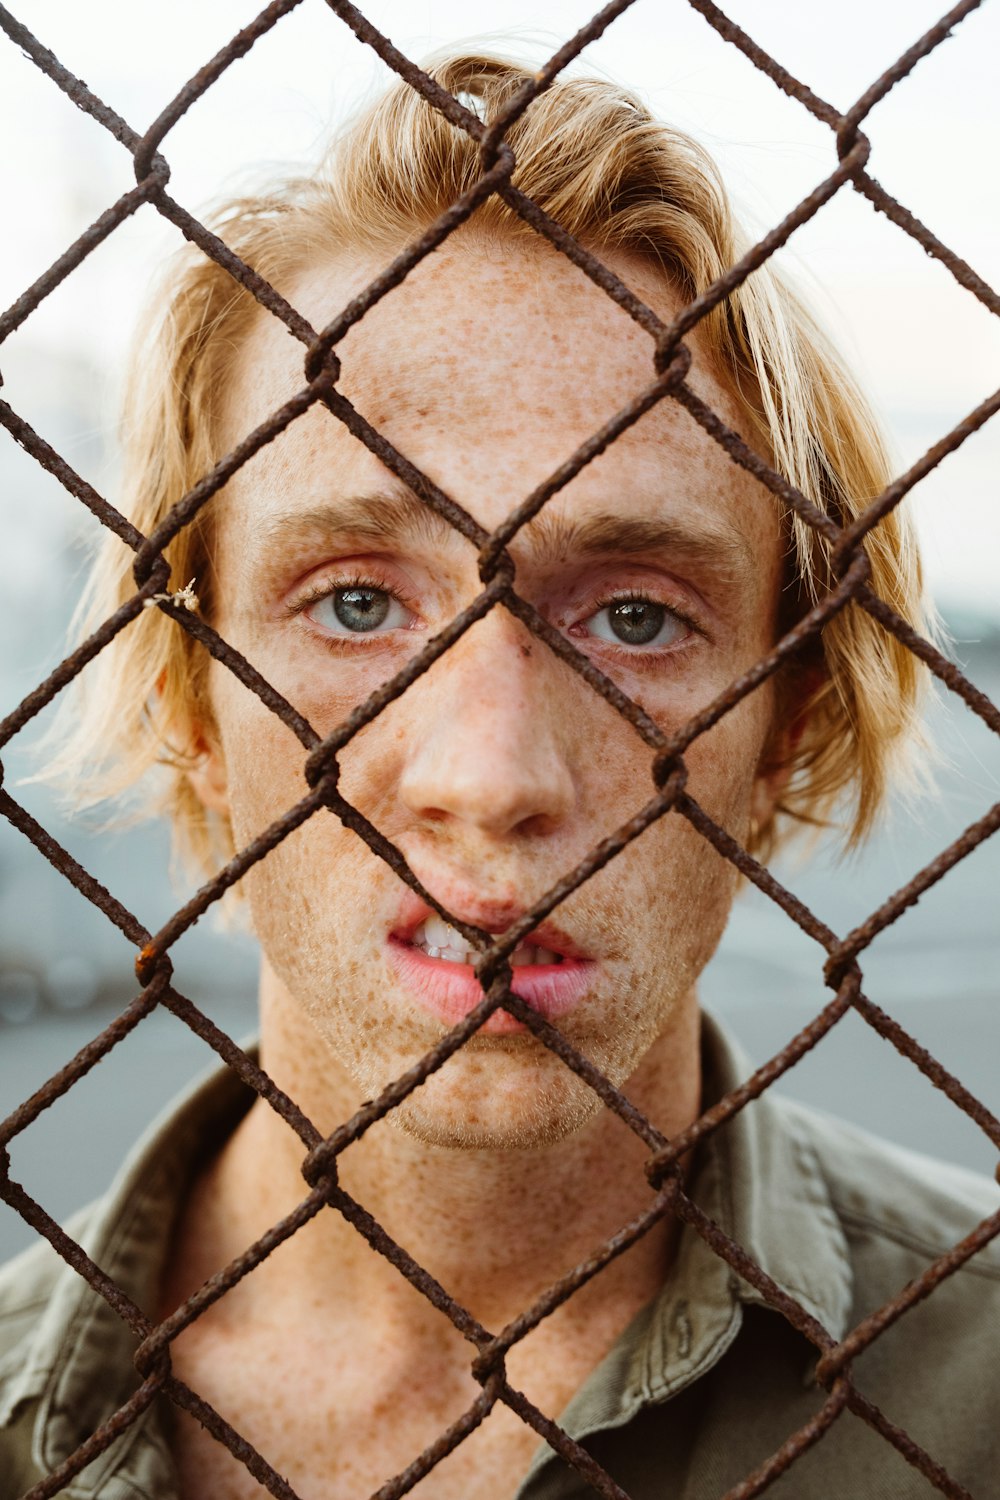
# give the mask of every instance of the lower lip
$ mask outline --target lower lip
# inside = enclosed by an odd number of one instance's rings
[[[398,938],[390,937],[387,946],[389,961],[408,992],[421,1007],[448,1025],[456,1025],[483,1000],[483,991],[472,966],[430,957],[422,950]],[[565,959],[558,964],[518,965],[512,969],[512,991],[546,1019],[556,1020],[571,1011],[583,997],[592,983],[597,964],[589,960]],[[480,1033],[495,1035],[527,1032],[526,1024],[499,1008],[479,1027]]]

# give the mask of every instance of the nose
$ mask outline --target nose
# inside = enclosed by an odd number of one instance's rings
[[[575,802],[575,782],[569,754],[573,726],[568,721],[565,685],[557,679],[566,670],[523,625],[497,606],[438,661],[423,680],[412,687],[414,718],[407,727],[407,752],[400,782],[400,799],[414,814],[433,823],[449,818],[499,839],[516,832],[541,834],[553,831],[569,814]]]

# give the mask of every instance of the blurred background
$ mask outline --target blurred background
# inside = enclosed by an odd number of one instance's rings
[[[779,257],[847,349],[882,413],[902,471],[996,387],[1000,358],[999,321],[856,194],[844,189]],[[681,0],[639,0],[575,66],[629,83],[658,114],[697,135],[717,157],[748,225],[763,233],[831,171],[836,159],[833,137],[725,43]],[[332,126],[389,80],[388,71],[319,0],[306,0],[231,69],[166,138],[173,196],[195,212],[252,182],[316,159]],[[2,347],[3,397],[100,492],[117,500],[116,415],[130,330],[161,264],[181,239],[148,205],[114,233]],[[0,826],[0,1117],[7,1114],[111,1019],[134,994],[130,945],[4,821]],[[985,5],[874,110],[865,127],[874,145],[869,171],[993,286],[1000,284],[1000,185],[994,64],[1000,49],[1000,5]],[[867,993],[927,1046],[995,1111],[1000,1111],[997,1060],[1000,1037],[1000,838],[983,845],[875,942],[863,960]],[[0,178],[7,228],[0,241],[0,308],[10,305],[133,180],[129,155],[0,36]],[[58,1218],[102,1189],[127,1148],[160,1106],[214,1056],[172,1016],[155,1014],[11,1146],[12,1174]],[[248,0],[175,0],[167,12],[152,0],[22,0],[17,18],[139,132],[256,9]],[[929,711],[929,732],[939,751],[935,794],[896,810],[862,856],[839,864],[829,840],[777,872],[839,933],[861,920],[998,800],[1000,744],[960,702],[941,690]],[[6,713],[60,661],[97,523],[2,432],[0,436],[0,716]],[[997,421],[970,439],[910,495],[933,592],[951,634],[951,653],[995,702],[1000,694],[1000,434]],[[992,1173],[996,1155],[987,1140],[879,1037],[850,1015],[780,1087],[913,1147]],[[731,0],[729,15],[824,98],[843,110],[939,16],[943,0],[808,7],[786,0]],[[775,1052],[826,1003],[820,951],[775,907],[747,890],[703,985],[703,1000],[731,1024],[756,1063]],[[537,0],[366,0],[362,10],[412,58],[471,36],[539,63],[591,16],[593,0],[548,0],[541,32]],[[34,742],[47,713],[5,752],[6,786],[154,931],[186,893],[169,881],[166,833],[152,824],[112,834],[63,817],[44,790],[17,783],[35,768]],[[178,987],[237,1038],[253,1031],[255,958],[252,939],[204,919],[174,950]],[[31,1242],[32,1232],[0,1203],[0,1258]]]

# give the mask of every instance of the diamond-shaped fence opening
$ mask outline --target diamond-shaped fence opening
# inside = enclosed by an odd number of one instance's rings
[[[467,190],[326,327],[319,330],[170,194],[169,132],[203,94],[300,2],[275,0],[188,83],[143,136],[136,132],[4,9],[0,21],[10,40],[132,156],[136,181],[0,318],[0,342],[21,325],[87,256],[144,204],[163,215],[286,327],[303,348],[300,391],[240,440],[145,536],[2,400],[0,420],[17,442],[134,552],[135,593],[10,713],[0,727],[0,746],[14,738],[148,608],[159,609],[235,677],[299,739],[307,788],[300,800],[247,843],[154,933],[74,860],[4,787],[0,812],[135,948],[139,992],[133,1003],[2,1124],[1,1195],[100,1295],[138,1339],[139,1388],[56,1471],[28,1491],[33,1500],[61,1492],[160,1396],[188,1410],[276,1497],[294,1494],[286,1480],[212,1406],[171,1372],[170,1342],[324,1209],[338,1213],[466,1338],[480,1393],[462,1416],[377,1493],[384,1498],[407,1493],[501,1404],[536,1431],[596,1494],[625,1494],[596,1458],[509,1382],[504,1357],[547,1316],[669,1215],[684,1223],[816,1348],[824,1396],[807,1422],[728,1495],[761,1494],[848,1413],[865,1423],[943,1494],[967,1491],[866,1395],[853,1363],[1000,1231],[1000,1213],[992,1215],[838,1341],[693,1201],[680,1168],[685,1156],[774,1083],[851,1011],[897,1050],[1000,1148],[1000,1121],[864,991],[860,961],[877,935],[1000,827],[1000,805],[984,810],[949,846],[850,932],[833,932],[698,803],[687,788],[688,749],[811,643],[841,610],[862,610],[914,655],[994,733],[1000,733],[1000,712],[962,671],[874,591],[866,540],[917,483],[996,413],[1000,394],[990,395],[850,522],[825,513],[748,444],[689,384],[689,336],[838,192],[859,192],[899,231],[910,236],[992,314],[1000,312],[997,292],[873,179],[863,126],[871,110],[976,7],[978,0],[957,4],[843,112],[817,96],[707,0],[689,1],[723,39],[833,133],[838,163],[792,211],[668,323],[518,187],[509,132],[572,60],[634,2],[609,4],[529,77],[499,116],[485,120],[400,52],[352,4],[329,0],[330,25],[346,25],[479,152],[479,175]],[[510,543],[578,473],[660,402],[681,406],[733,463],[750,472],[829,549],[833,581],[770,651],[671,735],[519,593]],[[490,533],[416,467],[339,390],[339,343],[407,275],[493,196],[611,298],[650,340],[649,382]],[[338,757],[357,736],[499,605],[618,713],[649,750],[650,780],[631,813],[499,937],[459,921],[422,886],[401,852],[341,790]],[[812,939],[830,999],[804,1029],[752,1076],[670,1140],[550,1022],[512,991],[511,957],[521,942],[567,898],[664,818],[683,820]],[[475,601],[324,738],[255,667],[201,617],[195,596],[171,584],[166,546],[203,514],[223,485],[275,437],[314,408],[325,408],[420,500],[477,549],[482,589]],[[421,1059],[325,1139],[301,1108],[174,985],[170,949],[242,876],[311,819],[333,814],[477,949],[482,1000]],[[502,1329],[487,1329],[400,1246],[338,1182],[338,1157],[419,1088],[499,1010],[512,1015],[591,1089],[643,1146],[651,1191],[648,1206]],[[305,1183],[300,1205],[160,1323],[155,1325],[9,1173],[9,1145],[159,1006],[173,1012],[284,1120],[301,1142]]]

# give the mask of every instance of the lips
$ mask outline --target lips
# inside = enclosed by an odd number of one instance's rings
[[[400,917],[387,938],[387,960],[409,997],[444,1023],[454,1026],[481,1002],[484,992],[473,967],[478,948],[412,893],[407,894]],[[512,991],[548,1019],[557,1019],[576,1007],[592,983],[597,964],[556,926],[547,923],[529,932],[511,955]],[[479,928],[497,936],[508,930],[524,915],[509,905],[468,899],[449,908],[465,928]],[[507,1034],[527,1031],[523,1023],[499,1009],[480,1028],[485,1034]]]

